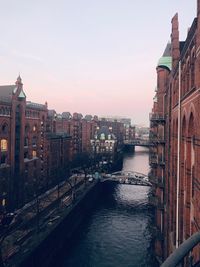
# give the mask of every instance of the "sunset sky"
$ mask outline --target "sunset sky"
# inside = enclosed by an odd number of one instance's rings
[[[179,15],[180,37],[184,41],[188,28],[196,15],[196,0],[171,0],[167,1],[157,0],[145,1],[137,0],[23,0],[0,0],[0,85],[13,84],[20,72],[24,85],[24,89],[28,100],[40,103],[48,102],[49,109],[54,109],[58,112],[68,111],[95,115],[112,115],[129,116],[134,124],[149,124],[148,115],[151,109],[156,83],[156,73],[155,69],[157,62],[170,38],[172,16],[178,11]]]

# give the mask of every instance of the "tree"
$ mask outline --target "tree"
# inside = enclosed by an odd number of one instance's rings
[[[73,166],[75,167],[79,167],[82,172],[83,170],[84,174],[85,183],[86,185],[87,175],[89,172],[93,164],[92,163],[92,158],[91,158],[89,153],[85,152],[81,153],[76,154],[73,160]]]

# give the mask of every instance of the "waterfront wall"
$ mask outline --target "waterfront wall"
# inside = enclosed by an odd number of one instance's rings
[[[100,195],[101,189],[101,182],[96,182],[93,187],[83,194],[80,198],[68,212],[64,215],[62,220],[58,223],[44,239],[36,246],[36,248],[23,259],[19,260],[16,266],[19,267],[36,267],[41,266],[46,267],[53,266],[52,264],[57,261],[56,259],[58,256],[60,250],[64,247],[67,249],[70,245],[70,241],[75,231],[76,231],[80,224],[89,213],[94,206]]]

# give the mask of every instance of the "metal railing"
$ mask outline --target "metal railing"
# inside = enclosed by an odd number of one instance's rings
[[[200,232],[198,232],[194,234],[180,245],[165,261],[161,266],[162,267],[174,267],[178,266],[189,253],[194,247],[200,243]],[[200,265],[194,264],[190,266],[198,266]]]
[[[151,121],[154,122],[152,121],[161,122],[165,122],[165,116],[163,114],[155,113],[150,113],[149,116],[150,121]]]

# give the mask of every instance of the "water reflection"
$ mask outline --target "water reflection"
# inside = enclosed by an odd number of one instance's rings
[[[132,153],[126,153],[124,157],[123,168],[123,170],[128,171],[135,171],[140,172],[146,174],[148,174],[149,170],[149,149],[144,147],[136,147],[134,152]]]
[[[68,250],[63,249],[62,257],[57,266],[64,267],[85,267],[83,266],[92,267],[147,267],[145,266],[153,267],[157,266],[151,249],[151,245],[152,237],[149,228],[152,223],[152,212],[147,200],[147,195],[149,191],[148,187],[128,185],[120,185],[108,184],[105,188],[100,200],[95,210],[85,221],[81,226]],[[136,150],[134,154],[125,155],[123,169],[126,170],[133,170],[145,173],[148,173],[148,150],[141,148]]]

